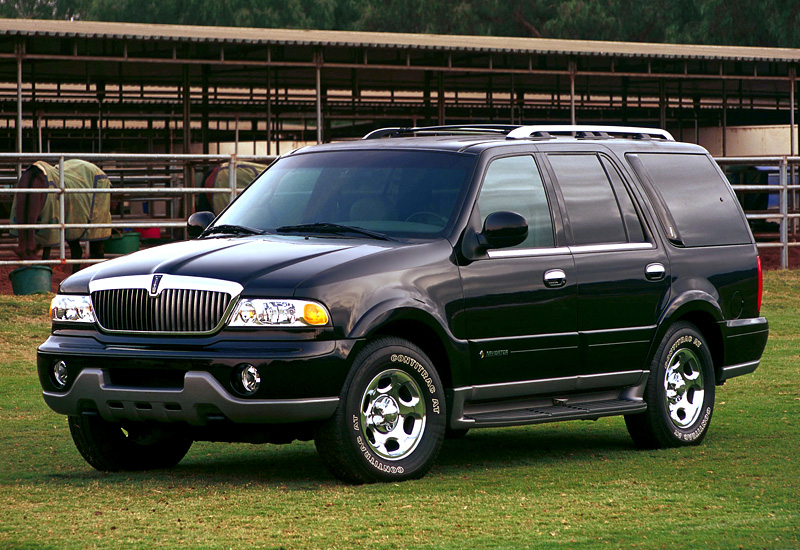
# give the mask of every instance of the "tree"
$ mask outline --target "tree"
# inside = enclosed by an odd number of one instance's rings
[[[92,20],[172,24],[351,30],[393,32],[506,36],[642,42],[661,42],[782,47],[800,47],[800,2],[796,0],[761,0],[756,7],[750,0],[372,0],[190,0],[0,0],[0,17],[76,18]]]
[[[84,11],[87,0],[0,0],[0,17],[13,18],[63,19],[79,18],[80,14]]]

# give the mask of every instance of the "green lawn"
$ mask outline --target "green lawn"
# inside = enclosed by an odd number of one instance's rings
[[[621,418],[506,429],[475,430],[462,440],[447,441],[433,471],[422,480],[391,485],[347,486],[336,482],[325,470],[310,442],[278,447],[198,443],[175,470],[104,475],[89,468],[72,445],[64,418],[48,410],[41,397],[35,371],[35,349],[49,331],[46,314],[49,298],[0,296],[0,549],[186,548],[197,549],[258,548],[454,548],[627,548],[706,549],[800,548],[800,272],[771,272],[767,274],[763,313],[770,319],[771,333],[764,361],[755,374],[731,380],[717,391],[717,406],[708,437],[700,447],[657,451],[635,451]]]

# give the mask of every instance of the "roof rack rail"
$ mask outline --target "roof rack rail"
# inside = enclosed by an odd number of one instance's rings
[[[655,138],[670,141],[675,141],[672,135],[665,130],[649,128],[614,126],[576,125],[533,125],[531,126],[519,126],[507,134],[507,139],[525,139],[533,137],[550,137],[556,134],[569,134],[584,138],[607,138],[613,136],[633,137],[635,139],[648,139]]]
[[[375,139],[387,137],[399,137],[417,135],[462,135],[491,134],[506,135],[520,127],[517,125],[475,124],[471,125],[453,125],[422,127],[393,127],[377,129],[365,135],[363,139]]]

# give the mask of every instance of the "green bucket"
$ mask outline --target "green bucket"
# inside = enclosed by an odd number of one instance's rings
[[[121,235],[112,237],[105,241],[104,252],[111,254],[125,254],[139,250],[140,244],[140,234],[136,232],[126,232]]]
[[[9,275],[12,285],[14,295],[27,295],[39,293],[50,293],[52,286],[51,282],[52,278],[52,269],[47,266],[37,265],[21,267],[12,271]]]

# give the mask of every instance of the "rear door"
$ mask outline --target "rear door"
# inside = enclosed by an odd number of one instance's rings
[[[580,341],[580,375],[577,384],[578,389],[600,389],[636,384],[647,367],[647,355],[656,329],[657,319],[669,296],[670,286],[670,269],[665,251],[649,228],[643,210],[638,207],[635,195],[610,155],[597,150],[589,151],[560,151],[544,155],[556,183],[557,192],[564,212],[566,234],[577,272],[577,325]]]

